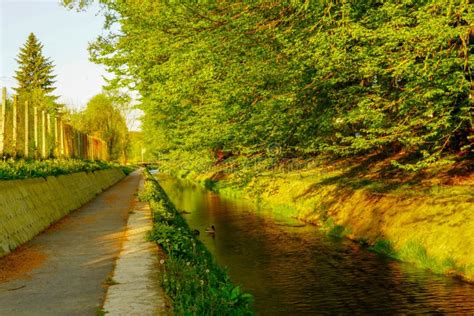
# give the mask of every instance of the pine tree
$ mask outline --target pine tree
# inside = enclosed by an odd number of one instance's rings
[[[43,56],[42,51],[43,46],[32,32],[31,32],[24,46],[20,50],[17,60],[19,68],[16,72],[15,78],[18,82],[18,87],[15,89],[18,94],[23,96],[28,99],[35,95],[41,94],[51,100],[57,99],[50,94],[56,89],[53,85],[55,76],[53,72],[54,65],[50,59]]]

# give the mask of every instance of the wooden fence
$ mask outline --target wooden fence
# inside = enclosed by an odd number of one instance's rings
[[[82,133],[75,129],[58,115],[38,108],[29,106],[27,101],[23,104],[19,104],[16,95],[11,102],[7,102],[7,97],[6,88],[2,88],[2,99],[0,113],[0,158],[6,157],[41,158],[61,157],[87,159],[90,160],[109,160],[108,151],[106,142],[98,138]]]

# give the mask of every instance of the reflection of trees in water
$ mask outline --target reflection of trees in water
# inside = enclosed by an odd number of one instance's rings
[[[335,313],[357,312],[362,313],[437,313],[465,313],[474,310],[474,286],[462,283],[452,279],[435,275],[407,264],[396,262],[369,252],[350,241],[325,237],[316,227],[295,225],[294,221],[265,210],[258,210],[252,205],[244,201],[222,198],[217,194],[189,184],[188,182],[169,179],[161,183],[179,209],[190,211],[185,217],[191,227],[199,229],[202,233],[199,237],[213,254],[221,266],[227,266],[232,280],[255,295],[255,309],[262,314],[309,313],[316,311],[325,311]],[[204,233],[205,228],[213,224],[217,227],[215,239]]]

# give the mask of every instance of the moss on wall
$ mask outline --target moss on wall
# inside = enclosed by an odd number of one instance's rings
[[[53,177],[16,180],[0,181],[0,257],[10,252],[17,247],[28,241],[55,222],[92,199],[95,195],[114,184],[124,177],[124,173],[119,169],[108,169],[89,173],[82,172],[78,173]]]

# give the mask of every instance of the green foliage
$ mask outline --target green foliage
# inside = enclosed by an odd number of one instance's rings
[[[138,163],[143,161],[148,162],[154,161],[155,157],[153,157],[151,153],[147,149],[146,140],[142,132],[133,131],[129,131],[129,144],[127,153],[128,161],[132,163]]]
[[[369,247],[369,250],[381,254],[394,258],[397,258],[397,255],[394,249],[392,244],[389,240],[383,239],[377,239],[373,246]]]
[[[129,165],[125,166],[121,166],[121,168],[125,175],[128,175],[137,169],[137,166],[132,165]]]
[[[216,191],[217,181],[216,181],[212,179],[206,179],[203,181],[203,185],[205,189],[212,191]]]
[[[438,274],[463,274],[470,268],[465,265],[460,265],[451,257],[447,257],[443,259],[433,257],[428,254],[426,248],[420,243],[412,240],[403,245],[400,250],[395,250],[391,242],[384,239],[380,239],[375,242],[375,244],[367,249],[374,252],[388,256],[394,259],[412,263],[419,267],[426,269]]]
[[[418,242],[413,241],[409,241],[397,252],[397,257],[404,261],[410,262],[430,270],[435,273],[439,273],[440,274],[456,272],[459,273],[464,273],[466,268],[465,266],[458,265],[454,259],[450,257],[447,257],[442,261],[432,257],[428,255],[426,248],[422,244]]]
[[[96,312],[96,316],[104,316],[109,313],[102,308],[99,308]]]
[[[357,156],[376,151],[400,152],[411,158],[407,161],[395,160],[394,166],[415,171],[442,160],[450,153],[472,158],[473,143],[469,136],[472,132],[472,69],[474,42],[474,14],[470,0],[390,1],[261,1],[245,2],[225,1],[100,1],[105,9],[109,34],[98,38],[90,47],[92,60],[105,65],[117,75],[110,86],[136,90],[142,95],[140,108],[144,110],[143,128],[154,153],[186,168],[200,168],[222,155],[262,155],[280,158],[324,154],[332,157]],[[75,1],[64,1],[67,6],[74,6]],[[88,1],[79,1],[79,5],[86,5]],[[185,165],[192,160],[195,166]]]
[[[343,238],[345,234],[345,227],[341,225],[335,225],[335,226],[331,228],[331,229],[328,233],[329,236],[337,238]]]
[[[91,97],[85,110],[71,115],[72,123],[78,130],[86,134],[98,137],[106,142],[109,150],[109,156],[111,160],[120,160],[124,163],[126,162],[127,152],[129,144],[128,130],[125,119],[115,105],[113,98],[103,93]]]
[[[79,172],[91,172],[116,167],[117,165],[101,161],[87,161],[75,159],[61,159],[39,160],[17,160],[10,159],[6,160],[0,161],[0,180],[24,179],[28,178],[54,176]]]
[[[239,287],[232,284],[226,272],[219,267],[203,244],[195,237],[166,194],[157,181],[148,174],[144,189],[140,196],[142,200],[149,201],[154,214],[154,227],[149,236],[153,240],[160,244],[167,254],[167,260],[162,260],[163,270],[162,286],[173,301],[173,312],[177,315],[253,315],[250,305],[253,299],[252,295],[242,292]]]
[[[55,103],[56,97],[50,94],[56,89],[53,85],[55,76],[53,72],[54,65],[50,59],[43,56],[42,51],[43,46],[34,34],[31,32],[24,46],[20,50],[17,60],[19,68],[16,72],[15,78],[19,84],[15,89],[19,97],[20,104],[24,104],[25,101],[28,101],[31,107],[36,106],[46,109],[56,109],[59,105]]]

